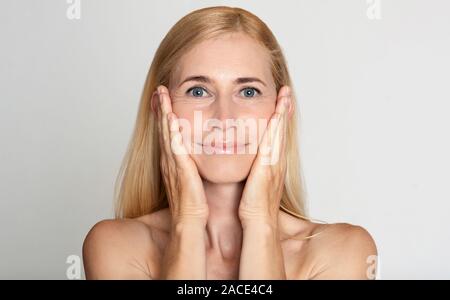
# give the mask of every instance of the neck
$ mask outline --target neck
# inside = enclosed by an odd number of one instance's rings
[[[227,183],[214,183],[203,180],[203,184],[206,198],[208,203],[209,215],[206,227],[207,239],[207,247],[208,251],[220,254],[223,259],[238,259],[240,255],[242,240],[242,229],[238,214],[239,205],[245,182]]]

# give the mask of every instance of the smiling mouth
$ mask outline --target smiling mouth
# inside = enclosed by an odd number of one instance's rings
[[[230,142],[225,142],[220,144],[220,143],[216,145],[214,141],[213,140],[211,144],[204,144],[196,143],[204,149],[213,150],[215,154],[237,154],[240,149],[241,150],[245,150],[245,148],[251,143],[240,144],[242,143]]]

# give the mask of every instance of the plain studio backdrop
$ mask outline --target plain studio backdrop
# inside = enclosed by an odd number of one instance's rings
[[[241,7],[255,13],[271,28],[284,50],[299,101],[301,158],[305,175],[310,217],[330,222],[347,222],[364,226],[375,238],[380,256],[380,279],[450,279],[450,192],[449,91],[450,49],[450,1],[405,0],[211,1],[80,0],[79,16],[73,6],[79,1],[53,0],[2,0],[0,6],[0,272],[0,278],[26,279],[77,278],[83,240],[89,229],[99,220],[113,217],[113,189],[115,179],[133,129],[143,84],[157,46],[173,24],[190,11],[207,6],[224,5]]]

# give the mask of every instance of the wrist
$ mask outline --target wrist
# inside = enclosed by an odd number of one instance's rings
[[[278,223],[277,219],[263,218],[254,218],[252,219],[247,219],[241,220],[241,223],[243,230],[250,230],[259,229],[259,231],[264,232],[270,233],[276,231],[278,227]]]
[[[180,233],[185,231],[186,229],[191,230],[200,229],[204,230],[206,226],[207,220],[199,219],[194,219],[188,218],[190,219],[177,219],[172,221],[171,226],[172,230],[177,233]]]
[[[203,209],[198,209],[190,211],[185,211],[171,212],[171,219],[172,227],[173,227],[179,224],[181,226],[185,225],[188,226],[206,226],[209,215],[209,212],[207,208]]]

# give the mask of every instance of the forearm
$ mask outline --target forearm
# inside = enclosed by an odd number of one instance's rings
[[[205,238],[205,225],[200,223],[195,223],[191,224],[177,224],[172,226],[170,241],[168,243],[163,260],[161,279],[194,279],[199,280],[206,279],[206,261]]]
[[[274,223],[262,222],[254,222],[252,223],[243,223],[243,244],[241,252],[239,276],[239,279],[286,279],[283,256],[278,230]]]

